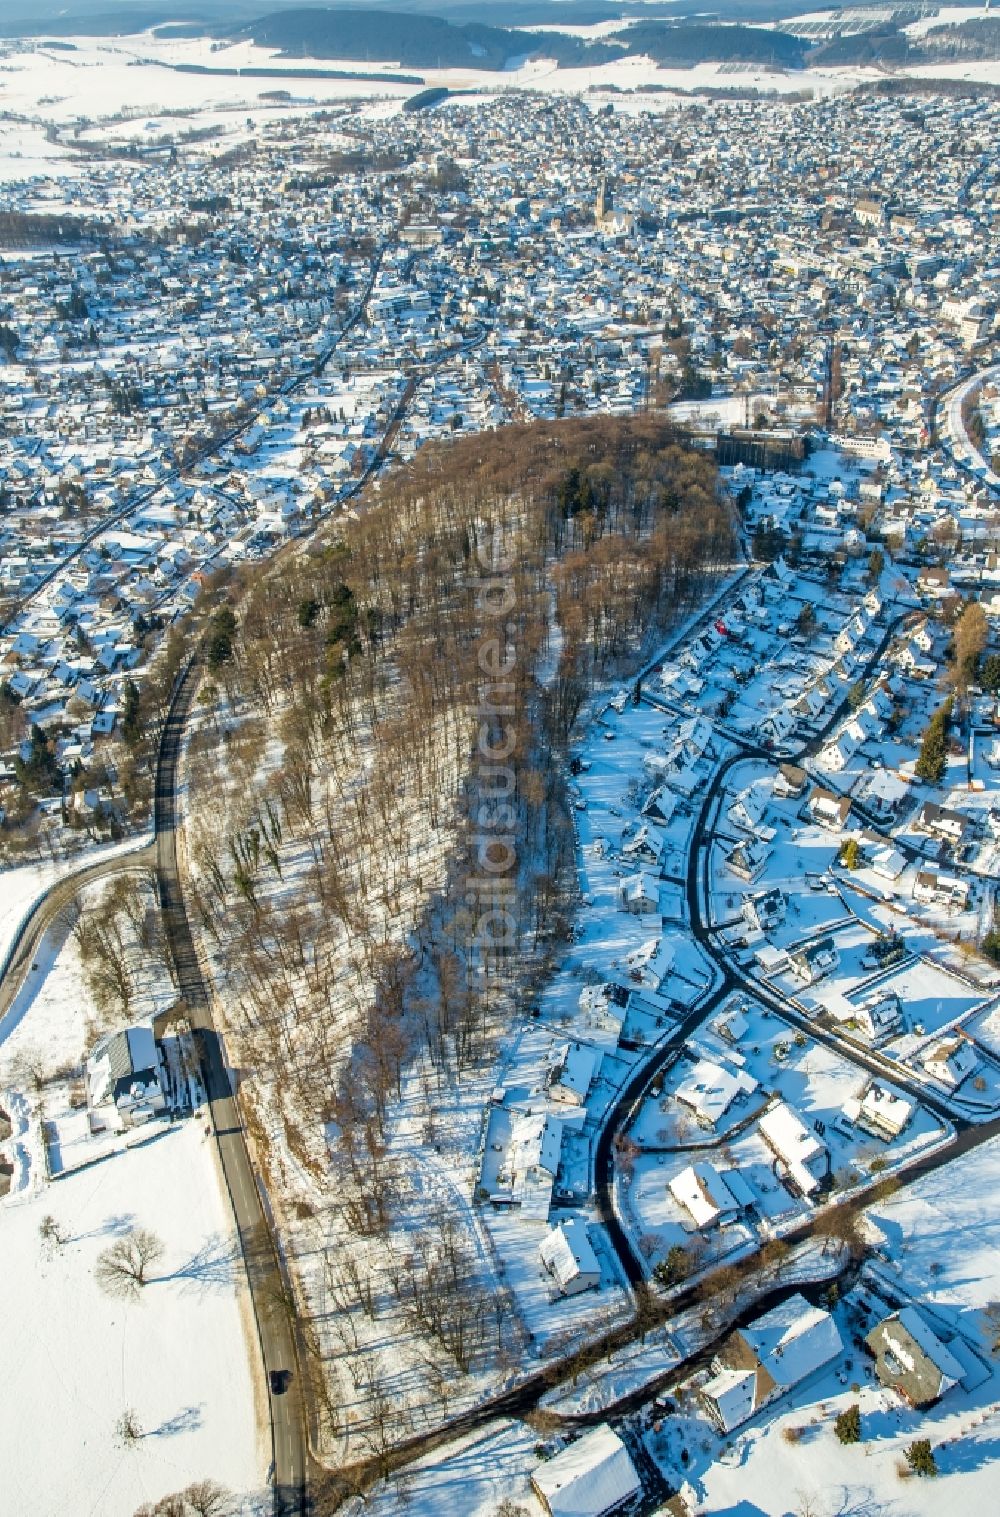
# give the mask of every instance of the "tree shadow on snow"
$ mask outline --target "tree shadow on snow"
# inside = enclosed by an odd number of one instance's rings
[[[241,1261],[240,1251],[236,1242],[220,1234],[214,1234],[205,1240],[199,1248],[183,1263],[170,1273],[155,1276],[156,1283],[176,1282],[196,1288],[209,1289],[225,1289],[233,1286],[237,1280]]]
[[[147,1436],[154,1437],[168,1437],[187,1432],[199,1431],[203,1421],[201,1404],[193,1406],[188,1406],[155,1428],[151,1429]]]
[[[118,1213],[107,1217],[99,1224],[85,1232],[75,1233],[69,1241],[76,1242],[105,1238],[114,1239],[122,1236],[136,1227],[137,1219],[134,1213]]]
[[[934,1452],[940,1474],[969,1473],[987,1466],[996,1466],[1000,1456],[1000,1440],[994,1435],[978,1437],[974,1429],[968,1433],[936,1446]]]

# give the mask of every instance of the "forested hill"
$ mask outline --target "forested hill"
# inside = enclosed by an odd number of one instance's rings
[[[735,551],[729,513],[717,498],[714,462],[688,449],[660,419],[596,417],[518,426],[424,448],[367,497],[357,519],[337,519],[308,545],[207,587],[200,609],[207,626],[202,727],[190,753],[190,901],[210,941],[227,1001],[227,1030],[265,1099],[280,1102],[290,1127],[305,1124],[299,1143],[319,1152],[324,1142],[317,1101],[357,1100],[385,1036],[384,987],[396,997],[396,1060],[404,1063],[431,1039],[430,1056],[477,1064],[491,1056],[490,1017],[468,997],[443,1008],[432,1029],[407,1002],[415,966],[438,964],[442,942],[461,943],[465,894],[448,888],[449,860],[474,847],[486,803],[473,755],[500,634],[507,707],[516,714],[516,741],[503,760],[516,777],[508,823],[518,860],[511,906],[525,950],[505,961],[511,975],[526,973],[538,944],[565,939],[575,881],[573,836],[563,790],[566,748],[578,713],[594,686],[625,675],[666,628],[690,612]]]
[[[594,67],[630,55],[645,55],[665,64],[688,67],[704,61],[738,61],[798,68],[803,62],[807,45],[800,39],[779,32],[739,26],[646,21],[601,40],[589,42],[557,32],[529,32],[478,23],[456,24],[438,17],[380,11],[312,9],[280,11],[225,32],[295,56],[396,63],[415,68],[456,67],[501,70],[514,59],[535,55],[554,59],[563,66]]]
[[[331,10],[310,8],[273,13],[229,31],[225,35],[249,38],[258,45],[277,49],[289,55],[377,62],[397,62],[407,67],[468,67],[501,71],[510,59],[540,52],[567,65],[585,60],[593,65],[625,56],[623,45],[589,44],[559,33],[528,33],[479,23],[455,24],[438,17],[371,10]]]

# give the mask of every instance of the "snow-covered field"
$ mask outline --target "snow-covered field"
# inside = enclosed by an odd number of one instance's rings
[[[372,1498],[350,1504],[343,1510],[351,1517],[397,1517],[402,1510],[410,1517],[439,1517],[446,1512],[467,1517],[494,1517],[503,1499],[517,1503],[516,1510],[528,1517],[542,1517],[543,1509],[529,1485],[529,1473],[539,1460],[534,1450],[538,1435],[520,1421],[497,1422],[409,1467],[403,1476],[381,1488]]]
[[[212,1478],[239,1494],[262,1490],[268,1457],[255,1403],[254,1369],[247,1343],[248,1309],[238,1282],[241,1269],[211,1142],[199,1123],[181,1123],[153,1142],[48,1186],[30,1200],[0,1202],[0,1240],[5,1288],[4,1375],[0,1384],[0,1511],[44,1517],[130,1517],[137,1506],[200,1478]],[[133,1225],[151,1229],[162,1239],[166,1252],[136,1302],[104,1295],[93,1277],[97,1256]],[[67,1241],[44,1251],[38,1227],[46,1214],[53,1217]],[[135,1413],[142,1437],[124,1444],[115,1426],[128,1408]],[[258,1498],[247,1497],[243,1513],[263,1511]]]
[[[0,1026],[0,1102],[14,1129],[1,1148],[13,1168],[10,1194],[0,1200],[0,1243],[7,1307],[4,1343],[8,1370],[0,1387],[0,1511],[51,1517],[83,1513],[128,1517],[141,1504],[203,1477],[215,1479],[243,1497],[246,1516],[257,1511],[267,1458],[255,1402],[253,1330],[231,1218],[211,1140],[196,1120],[134,1130],[127,1152],[90,1135],[86,1110],[74,1099],[79,1070],[98,1033],[119,1024],[115,1014],[95,1002],[69,912],[60,914],[46,931],[27,979]],[[98,1255],[131,1227],[149,1228],[163,1241],[164,1253],[137,1302],[126,1302],[101,1292],[93,1276]],[[174,991],[161,963],[132,944],[127,950],[133,990],[131,1019],[151,1016],[173,1002]],[[5,924],[57,873],[56,866],[38,866],[4,877]],[[116,1436],[116,1424],[128,1408],[134,1412],[143,1436],[127,1443]],[[52,1217],[64,1242],[44,1245],[38,1229],[44,1217]],[[97,881],[84,889],[83,902],[99,909],[108,885]],[[45,1118],[50,1164],[62,1177],[47,1181],[40,1123]]]
[[[68,859],[35,863],[0,872],[0,963],[4,957],[22,920],[42,894],[60,879],[75,871],[109,859],[133,852],[147,845],[150,837],[146,834],[106,847],[89,849]]]

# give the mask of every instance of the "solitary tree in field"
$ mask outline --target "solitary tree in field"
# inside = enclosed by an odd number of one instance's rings
[[[133,1447],[143,1436],[143,1431],[137,1415],[133,1408],[126,1408],[115,1424],[116,1437],[125,1447]]]
[[[136,1228],[123,1235],[99,1255],[95,1269],[95,1276],[100,1286],[110,1294],[134,1298],[148,1281],[150,1268],[163,1256],[164,1247],[157,1235],[148,1229]]]
[[[65,1235],[56,1220],[51,1214],[46,1214],[39,1225],[39,1233],[45,1252],[50,1253],[65,1244],[67,1240]]]

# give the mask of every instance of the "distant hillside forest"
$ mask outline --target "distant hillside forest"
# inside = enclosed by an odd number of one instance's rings
[[[244,25],[216,29],[215,36],[237,36],[283,52],[287,56],[345,59],[352,61],[395,61],[413,68],[459,67],[502,71],[513,59],[534,55],[554,59],[564,67],[595,67],[629,55],[643,54],[667,65],[689,67],[705,61],[735,61],[797,68],[803,65],[806,43],[785,33],[741,26],[643,21],[617,35],[591,42],[556,31],[528,32],[478,23],[456,24],[434,16],[359,10],[304,9],[276,12]]]
[[[569,2],[559,7],[560,22],[621,18],[623,29],[592,41],[556,30],[526,31],[517,26],[551,21],[554,10],[528,4],[514,5],[503,14],[514,25],[500,26],[474,18],[495,13],[471,2],[444,6],[451,20],[428,13],[322,7],[294,7],[250,19],[158,17],[156,5],[108,11],[0,21],[0,36],[115,35],[142,31],[155,23],[160,36],[251,40],[288,58],[339,59],[367,63],[396,63],[410,68],[467,67],[496,72],[525,57],[553,58],[561,67],[596,67],[630,56],[647,56],[663,67],[690,68],[700,63],[745,63],[762,68],[853,67],[876,64],[885,68],[1000,58],[1000,20],[988,17],[942,26],[912,40],[890,16],[865,30],[814,43],[780,28],[780,18],[794,13],[796,7],[783,3],[744,3],[731,23],[720,24],[720,18],[737,10],[735,5],[718,8],[707,18],[652,19],[630,4],[589,14]],[[740,24],[753,18],[779,21],[775,28]],[[624,23],[629,14],[637,19],[631,27]]]
[[[988,61],[1000,58],[1000,19],[983,18],[935,28],[918,39],[911,39],[890,21],[861,33],[837,37],[818,46],[809,56],[809,65],[819,67],[857,67],[876,64],[886,68],[911,67],[944,63]]]

